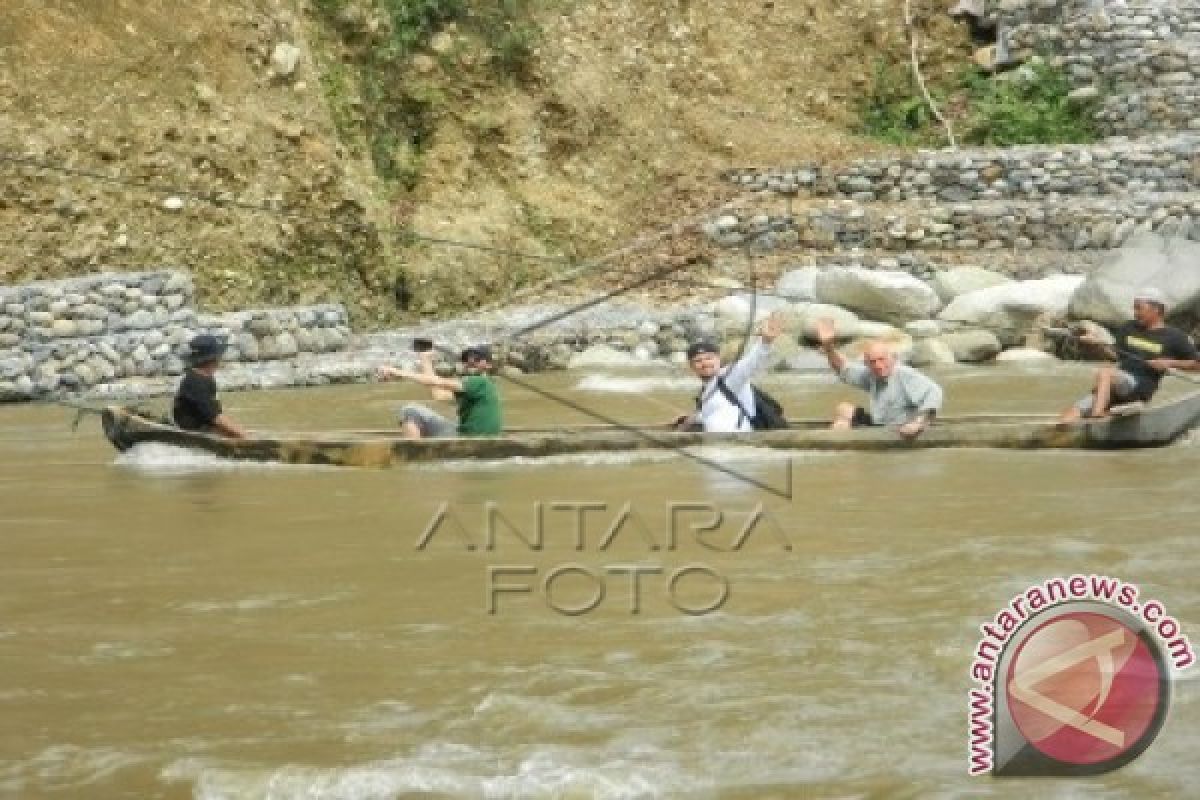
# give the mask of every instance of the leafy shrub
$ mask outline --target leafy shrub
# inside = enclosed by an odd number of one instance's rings
[[[943,114],[948,114],[962,144],[1005,146],[1021,144],[1087,143],[1099,138],[1093,115],[1098,99],[1082,103],[1069,100],[1070,87],[1063,72],[1038,59],[1011,72],[991,76],[972,67],[942,84],[928,87]],[[863,133],[899,145],[928,145],[945,143],[944,132],[920,92],[907,63],[879,61],[871,90],[860,106]]]
[[[1000,76],[989,76],[973,70],[963,74],[962,83],[968,94],[970,113],[963,134],[964,141],[974,144],[1002,146],[1038,143],[1084,143],[1097,140],[1098,134],[1094,119],[1095,102],[1077,103],[1068,99],[1070,87],[1064,74],[1043,61],[1032,63]]]

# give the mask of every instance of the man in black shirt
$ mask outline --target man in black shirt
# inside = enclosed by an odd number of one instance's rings
[[[218,434],[232,438],[246,438],[245,430],[223,413],[221,405],[217,398],[217,386],[213,377],[227,346],[212,335],[202,334],[193,338],[189,344],[188,366],[176,392],[173,407],[173,418],[180,429]]]
[[[1165,325],[1166,301],[1162,293],[1154,288],[1140,290],[1134,301],[1134,321],[1126,323],[1115,331],[1115,345],[1109,346],[1093,335],[1085,334],[1079,337],[1080,342],[1101,348],[1105,357],[1117,361],[1115,366],[1106,366],[1097,371],[1093,391],[1061,414],[1060,423],[1072,423],[1083,417],[1100,418],[1106,416],[1112,402],[1125,403],[1150,400],[1158,388],[1163,374],[1171,369],[1200,370],[1200,356],[1189,336],[1181,330]]]

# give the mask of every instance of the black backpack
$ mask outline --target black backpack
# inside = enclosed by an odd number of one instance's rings
[[[757,430],[784,429],[789,427],[781,404],[772,396],[757,386],[751,385],[756,411],[754,416],[748,415],[737,396],[724,381],[724,377],[719,375],[717,379],[717,387],[729,402],[739,409],[743,417],[749,418],[752,429]],[[699,409],[702,398],[698,395],[696,403]]]

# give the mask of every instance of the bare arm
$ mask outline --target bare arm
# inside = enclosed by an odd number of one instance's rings
[[[1147,361],[1147,365],[1156,370],[1162,372],[1170,370],[1174,370],[1195,371],[1200,370],[1200,361],[1189,359],[1177,359],[1163,358],[1161,359],[1152,359]]]
[[[213,427],[217,429],[223,436],[236,439],[244,439],[249,437],[247,431],[234,421],[227,414],[222,413],[213,420]]]
[[[420,381],[431,388],[431,393],[434,399],[439,401],[448,402],[453,399],[453,392],[461,390],[461,382],[455,380],[458,388],[450,388],[437,384],[431,384]],[[433,351],[427,351],[419,353],[420,367],[420,374],[428,377],[441,379],[437,375],[433,367]]]
[[[758,330],[759,341],[754,342],[738,361],[734,363],[724,375],[724,382],[735,393],[741,390],[766,364],[769,357],[771,344],[782,334],[782,319],[776,314],[771,314],[760,326]]]
[[[826,357],[831,369],[840,376],[847,363],[845,358],[835,347],[836,333],[832,319],[819,319],[815,325],[817,338],[820,348]]]
[[[451,395],[462,390],[462,382],[457,378],[444,378],[434,374],[427,374],[410,370],[405,370],[383,365],[376,372],[378,379],[385,380],[395,378],[407,380],[429,387],[435,391],[435,397],[437,391],[441,390]]]

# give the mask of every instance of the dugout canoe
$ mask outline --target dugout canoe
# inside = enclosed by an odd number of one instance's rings
[[[732,434],[710,434],[600,425],[569,426],[552,429],[520,429],[495,437],[405,440],[395,431],[255,432],[253,439],[237,440],[183,430],[122,407],[106,407],[101,418],[106,437],[121,452],[141,443],[154,442],[202,451],[228,459],[284,463],[384,468],[405,463],[460,459],[494,459],[549,456],[580,453],[655,450],[712,445],[748,445],[781,449],[812,450],[885,451],[941,448],[1064,449],[1112,449],[1158,447],[1172,443],[1200,423],[1200,394],[1199,390],[1146,408],[1139,412],[1061,429],[1055,425],[1053,415],[970,415],[942,418],[915,440],[905,439],[890,429],[859,429],[845,432],[828,430],[822,420],[799,420],[790,429]]]

